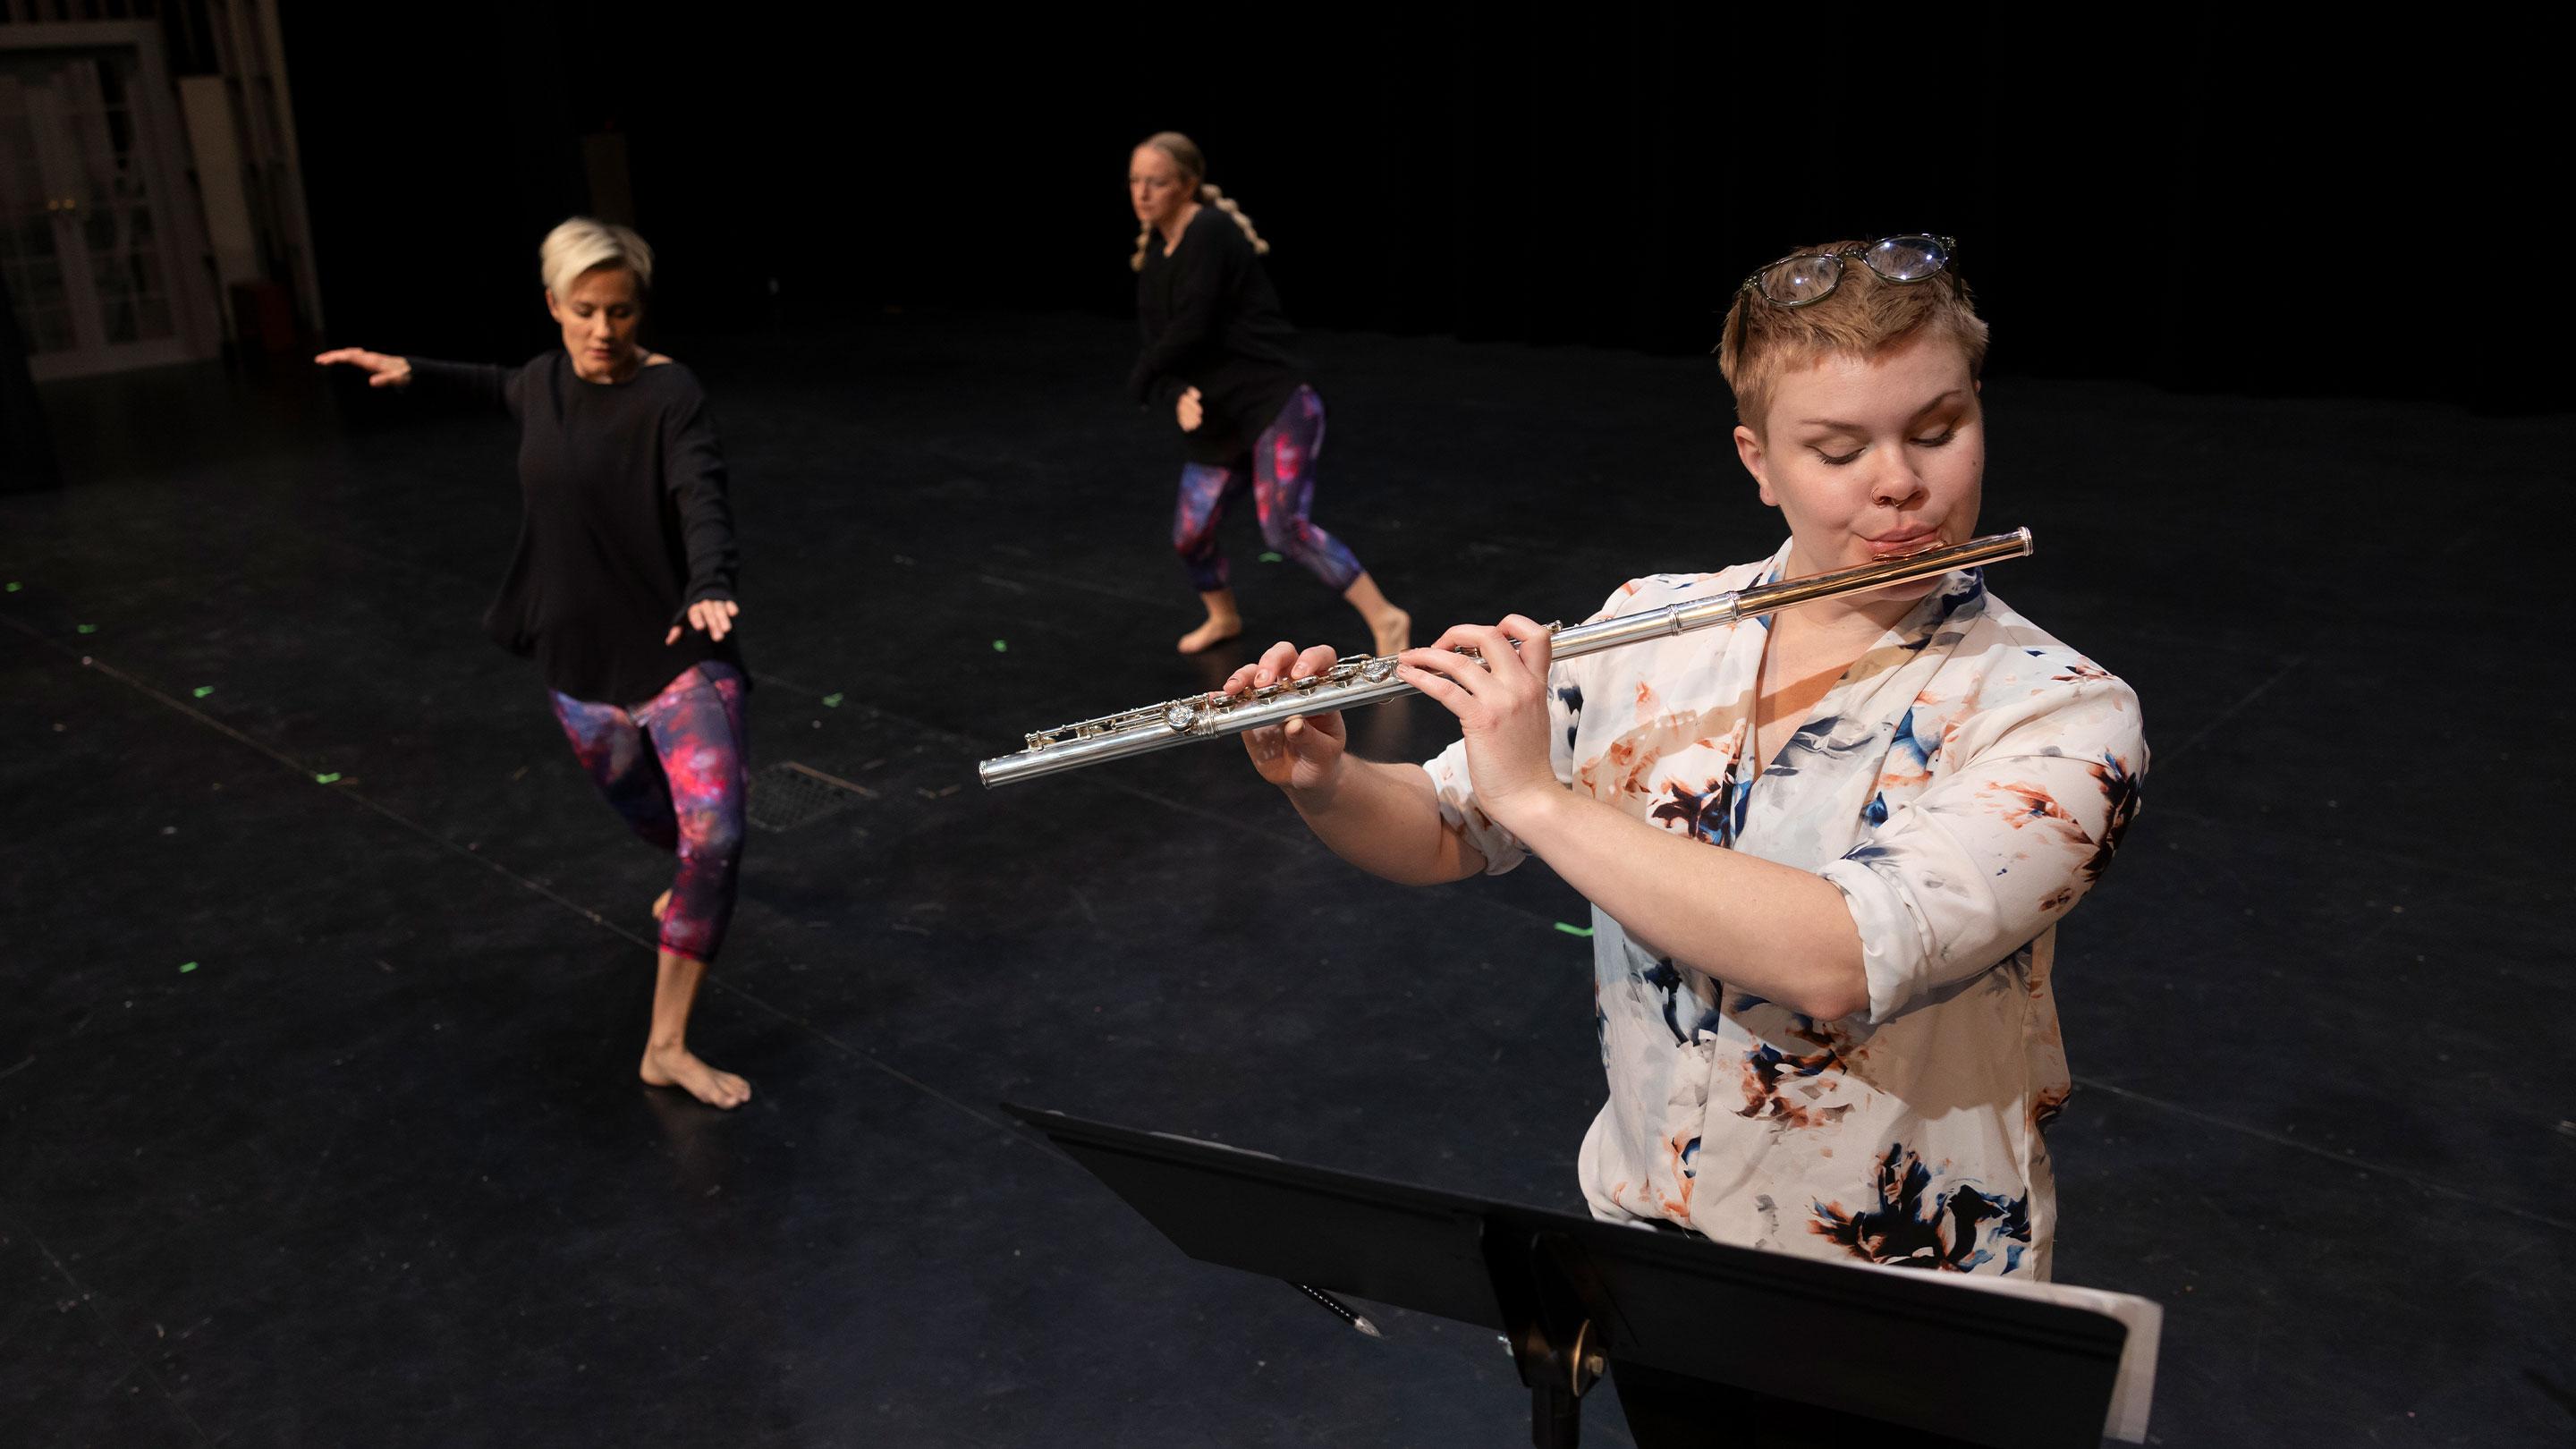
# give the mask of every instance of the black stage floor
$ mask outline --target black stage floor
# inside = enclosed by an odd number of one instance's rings
[[[855,808],[753,840],[737,927],[692,1039],[759,1092],[731,1117],[638,1086],[657,857],[627,836],[573,767],[532,675],[477,629],[515,527],[508,426],[289,373],[258,383],[184,370],[52,391],[76,486],[0,500],[0,701],[10,954],[0,1047],[0,1439],[33,1444],[1452,1445],[1525,1443],[1525,1398],[1493,1336],[1395,1312],[1372,1343],[1277,1283],[1189,1263],[1086,1175],[1003,1124],[1004,1098],[1438,1186],[1575,1209],[1571,1155],[1601,1092],[1576,898],[1541,870],[1417,893],[1345,869],[1223,744],[986,794],[971,767],[1030,727],[1199,689],[1214,673],[1171,654],[1195,607],[1164,542],[1171,457],[1117,395],[1131,332],[1097,319],[909,316],[846,334],[734,340],[699,351],[737,472],[756,766],[795,761],[866,787]],[[2567,1444],[2576,1417],[2576,1101],[2563,822],[2568,694],[2548,682],[2565,600],[2548,548],[2576,427],[2405,404],[2177,397],[2134,386],[2004,380],[1990,386],[1990,527],[2033,526],[2039,556],[1997,569],[1997,591],[2141,689],[2156,757],[2143,816],[2115,870],[2063,933],[2058,990],[2080,1091],[2052,1137],[2063,1197],[2057,1276],[2168,1306],[2156,1434],[2167,1445]],[[1578,617],[1630,575],[1754,558],[1779,537],[1730,455],[1723,385],[1708,361],[1330,334],[1311,338],[1333,414],[1319,509],[1423,625],[1521,611]],[[1267,564],[1246,517],[1228,535],[1256,636],[1351,639],[1355,619],[1293,566]],[[1361,720],[1364,747],[1428,754],[1443,719],[1418,701]],[[1628,1442],[1606,1391],[1588,1409],[1590,1443]]]

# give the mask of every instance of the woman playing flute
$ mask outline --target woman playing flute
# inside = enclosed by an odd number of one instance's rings
[[[1457,629],[1401,656],[1401,676],[1458,716],[1462,738],[1425,766],[1354,759],[1334,714],[1246,733],[1254,764],[1345,859],[1401,883],[1443,883],[1540,857],[1591,901],[1599,1025],[1609,1091],[1578,1156],[1581,1185],[1596,1216],[1689,1229],[1733,1244],[1950,1271],[2046,1278],[2056,1210],[2042,1129],[2070,1090],[2050,984],[2058,920],[2093,886],[2135,810],[2148,755],[2130,688],[2002,603],[1972,569],[1551,665],[1548,632],[1523,616]],[[1820,246],[1762,269],[1735,296],[1720,361],[1738,402],[1737,454],[1789,536],[1770,558],[1709,573],[1636,578],[1611,594],[1600,619],[1971,538],[1976,530],[1984,456],[1979,376],[1988,336],[1937,237]],[[1329,668],[1335,652],[1280,643],[1228,681],[1230,692]]]
[[[676,857],[675,879],[652,908],[659,922],[656,987],[640,1078],[729,1110],[749,1099],[748,1083],[695,1057],[685,1038],[694,997],[731,918],[744,833],[747,677],[735,638],[737,560],[723,457],[704,391],[693,373],[637,341],[653,267],[652,250],[630,229],[575,217],[550,232],[539,253],[548,306],[563,344],[518,368],[430,361],[343,347],[315,360],[363,368],[375,387],[431,386],[508,409],[521,425],[522,526],[515,556],[485,624],[498,643],[536,660],[575,755],[608,802],[643,839]]]
[[[1249,489],[1266,542],[1335,589],[1364,617],[1377,653],[1392,653],[1409,643],[1410,616],[1389,602],[1347,547],[1309,519],[1316,463],[1324,442],[1324,408],[1293,351],[1294,336],[1259,258],[1269,249],[1234,202],[1204,180],[1206,165],[1195,143],[1175,132],[1148,137],[1132,152],[1127,183],[1140,231],[1131,265],[1138,273],[1138,312],[1144,347],[1128,383],[1135,400],[1174,419],[1186,456],[1173,525],[1173,542],[1206,610],[1205,621],[1179,639],[1179,651],[1193,654],[1239,635],[1243,626],[1216,531],[1227,506]]]

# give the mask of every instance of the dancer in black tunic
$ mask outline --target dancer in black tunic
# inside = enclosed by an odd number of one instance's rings
[[[549,306],[564,343],[518,368],[437,362],[343,347],[315,360],[363,368],[375,387],[433,386],[506,407],[519,422],[523,519],[518,549],[485,624],[497,642],[538,662],[563,729],[604,795],[641,837],[678,857],[675,880],[652,909],[660,924],[656,996],[640,1076],[651,1085],[677,1087],[716,1107],[736,1108],[751,1095],[743,1078],[708,1066],[688,1049],[685,1029],[697,989],[720,945],[734,905],[746,793],[743,703],[750,684],[734,636],[737,561],[722,453],[704,392],[693,373],[637,343],[653,253],[633,231],[578,217],[553,230],[540,250]]]

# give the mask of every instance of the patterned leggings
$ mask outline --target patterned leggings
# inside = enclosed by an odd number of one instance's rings
[[[1272,549],[1308,568],[1336,592],[1344,591],[1364,570],[1347,547],[1308,519],[1314,483],[1313,465],[1324,444],[1325,421],[1322,403],[1311,387],[1300,387],[1254,443],[1249,456],[1226,466],[1188,463],[1181,479],[1172,539],[1195,588],[1203,594],[1226,588],[1229,570],[1216,538],[1217,525],[1230,501],[1250,484],[1263,537]]]
[[[745,828],[746,782],[745,681],[731,665],[709,660],[680,675],[650,702],[630,709],[552,694],[553,707],[582,765],[608,802],[644,841],[678,856],[678,866],[660,931],[660,949],[703,962],[713,961],[733,911]]]

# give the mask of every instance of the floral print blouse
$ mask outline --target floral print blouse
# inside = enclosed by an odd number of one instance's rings
[[[1597,1217],[1679,1224],[1721,1241],[1809,1255],[2046,1279],[2056,1211],[2042,1129],[2071,1089],[2051,988],[2056,924],[2095,882],[2136,810],[2148,757],[2135,693],[1990,595],[1978,570],[1953,573],[1853,664],[1763,770],[1744,760],[1766,621],[1759,618],[1586,656],[1553,668],[1554,764],[1559,779],[1656,827],[1822,875],[1843,893],[1862,941],[1870,1008],[1840,1021],[1817,1021],[1650,952],[1598,907],[1593,910],[1597,1024],[1610,1095],[1582,1143],[1578,1172]],[[1461,742],[1426,764],[1444,815],[1501,872],[1528,852],[1478,808]],[[1632,580],[1595,618],[1648,611],[1780,578],[1787,545],[1766,564]]]

